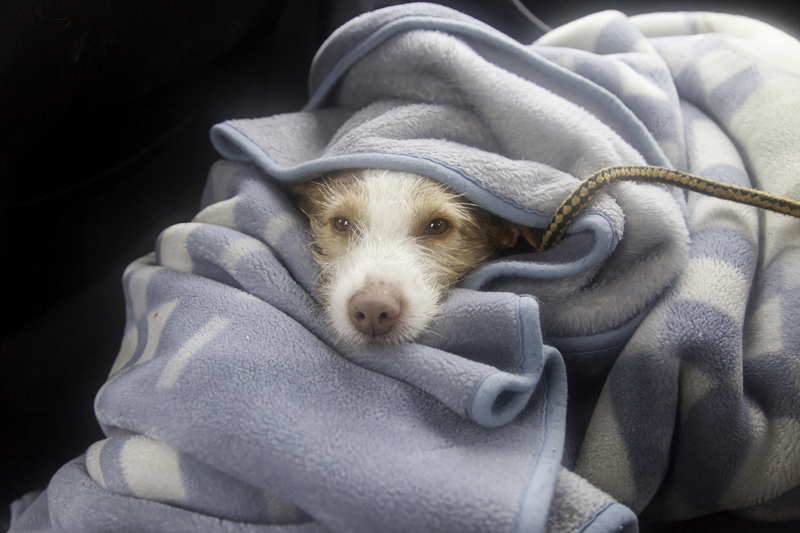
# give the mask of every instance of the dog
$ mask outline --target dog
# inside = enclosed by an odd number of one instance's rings
[[[335,173],[295,186],[292,192],[298,207],[309,219],[313,254],[321,267],[317,291],[322,300],[325,315],[334,334],[345,344],[355,347],[396,344],[412,340],[424,331],[436,313],[447,291],[470,270],[486,261],[501,250],[514,246],[521,235],[533,245],[539,237],[537,230],[510,223],[471,203],[448,187],[432,179],[411,173],[379,169],[367,169]]]

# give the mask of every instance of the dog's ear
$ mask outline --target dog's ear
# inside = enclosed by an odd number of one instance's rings
[[[523,226],[503,219],[503,230],[500,239],[501,245],[505,248],[516,245],[520,237],[524,238],[532,247],[538,249],[542,241],[543,235],[543,230],[538,228],[532,228]]]

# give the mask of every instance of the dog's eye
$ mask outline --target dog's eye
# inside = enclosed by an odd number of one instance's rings
[[[444,233],[451,227],[448,221],[442,218],[437,218],[430,221],[423,231],[424,234],[431,235],[439,235]]]
[[[333,226],[337,231],[346,232],[352,231],[353,227],[352,223],[347,219],[343,217],[334,217],[332,221]]]

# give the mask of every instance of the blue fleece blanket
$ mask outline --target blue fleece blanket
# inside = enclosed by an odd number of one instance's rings
[[[617,12],[600,12],[550,32],[532,45],[523,45],[479,22],[439,5],[410,4],[367,13],[336,31],[318,52],[310,73],[310,104],[300,113],[222,123],[212,130],[212,141],[224,159],[212,167],[201,210],[193,221],[164,230],[153,254],[131,264],[124,276],[128,320],[119,355],[96,401],[96,415],[108,437],[56,473],[43,494],[16,503],[12,531],[456,531],[636,531],[637,515],[674,521],[724,509],[770,520],[800,517],[800,233],[800,221],[772,213],[652,185],[621,183],[595,199],[561,243],[547,252],[512,254],[477,268],[451,293],[429,330],[415,342],[387,348],[347,349],[330,336],[315,291],[316,265],[309,250],[306,223],[286,195],[286,187],[343,168],[390,168],[431,176],[505,219],[540,229],[580,180],[604,166],[638,164],[662,165],[796,199],[800,193],[800,43],[764,24],[742,17],[703,13],[662,13],[629,18]]]

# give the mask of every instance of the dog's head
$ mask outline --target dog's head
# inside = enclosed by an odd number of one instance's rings
[[[324,303],[325,313],[335,334],[345,343],[355,346],[398,343],[411,340],[427,327],[448,289],[469,270],[485,261],[500,249],[513,245],[521,233],[530,240],[531,234],[524,228],[508,223],[467,201],[458,194],[436,181],[413,174],[383,170],[362,170],[333,175],[296,186],[294,192],[299,207],[309,217],[313,251],[321,267],[321,276],[318,291]]]

